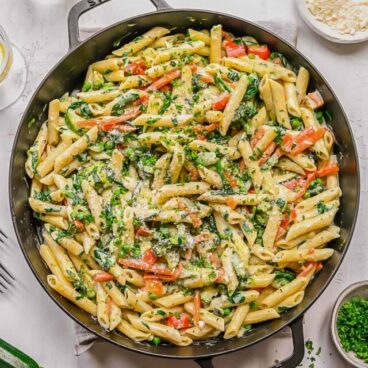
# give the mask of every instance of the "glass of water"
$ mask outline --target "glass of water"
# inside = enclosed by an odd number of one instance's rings
[[[26,84],[27,76],[27,68],[24,57],[19,50],[10,42],[5,30],[0,26],[0,110],[2,110],[16,102],[23,92]]]

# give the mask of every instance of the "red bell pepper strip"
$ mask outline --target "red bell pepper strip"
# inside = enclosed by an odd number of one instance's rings
[[[114,280],[114,279],[113,275],[107,272],[103,271],[100,272],[94,275],[93,280],[97,282],[106,282]]]
[[[200,314],[201,302],[200,291],[198,290],[195,291],[194,302],[194,306],[193,315],[194,325],[197,326],[200,319]]]
[[[181,72],[179,69],[175,69],[158,79],[150,85],[147,87],[146,91],[149,91],[158,90],[167,85],[172,81],[180,77],[181,76]]]
[[[223,110],[226,106],[230,99],[230,95],[228,92],[224,92],[215,98],[212,103],[212,108],[215,110]]]
[[[158,296],[160,296],[164,294],[164,289],[162,281],[158,279],[144,277],[145,285],[146,290],[150,293],[153,293],[157,295]]]
[[[135,233],[136,235],[146,237],[150,235],[151,233],[148,229],[142,226],[140,226],[136,231]]]
[[[190,316],[186,313],[181,313],[180,318],[178,318],[175,316],[170,316],[168,317],[166,322],[169,327],[172,327],[176,329],[180,329],[187,328],[191,326],[190,320]]]
[[[293,155],[296,155],[302,152],[313,145],[314,144],[325,135],[325,129],[321,128],[320,128],[311,133],[301,141],[301,139],[298,139],[299,136],[296,137],[296,146],[289,152]],[[301,134],[304,132],[300,133]]]
[[[149,265],[154,265],[156,262],[158,258],[156,254],[154,252],[152,248],[150,248],[143,254],[142,261],[148,264]]]
[[[225,40],[231,42],[229,41],[233,41],[233,37],[227,32],[226,31],[222,31],[222,36]]]
[[[229,57],[233,57],[235,58],[240,57],[246,55],[246,51],[244,46],[240,44],[238,44],[232,41],[224,41],[223,44],[224,47],[227,55]]]
[[[124,72],[125,72],[131,75],[137,75],[144,74],[146,69],[146,65],[144,61],[140,60],[141,61],[135,61],[127,65],[123,68]]]
[[[337,164],[335,163],[329,163],[324,167],[320,169],[315,172],[315,177],[322,177],[335,174],[339,172],[339,168]]]
[[[262,59],[266,60],[268,59],[270,55],[270,51],[267,45],[248,45],[247,48],[248,54],[253,54],[258,56]]]
[[[132,119],[139,115],[141,111],[139,107],[134,107],[126,110],[123,115],[117,117],[104,119],[92,119],[83,121],[79,121],[76,123],[78,127],[83,128],[90,128],[97,125],[101,130],[106,131],[113,129],[118,127],[120,123],[122,123]],[[121,126],[121,131],[134,131],[138,128],[136,128],[126,124]]]

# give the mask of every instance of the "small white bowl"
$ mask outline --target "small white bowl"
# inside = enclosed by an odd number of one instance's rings
[[[328,25],[316,19],[313,15],[309,10],[304,0],[295,0],[296,6],[300,15],[307,25],[315,32],[326,39],[333,42],[338,43],[347,44],[360,43],[368,40],[368,31],[361,31],[357,32],[353,35],[346,34],[342,34],[332,28]]]
[[[352,298],[357,297],[368,298],[368,281],[361,281],[353,284],[346,288],[339,296],[335,304],[332,312],[331,325],[331,333],[332,339],[337,349],[342,357],[349,363],[355,367],[360,368],[368,368],[368,363],[366,363],[360,359],[357,358],[353,352],[346,352],[340,343],[340,340],[338,334],[336,320],[337,322],[337,316],[341,306]]]

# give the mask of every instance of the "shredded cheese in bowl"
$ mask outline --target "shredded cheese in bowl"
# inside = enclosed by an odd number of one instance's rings
[[[360,31],[368,31],[368,0],[305,0],[307,7],[316,19],[328,25],[340,33],[353,35]]]

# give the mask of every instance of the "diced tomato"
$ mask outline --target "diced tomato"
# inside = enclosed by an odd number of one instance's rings
[[[134,61],[123,68],[124,72],[125,72],[131,75],[135,75],[144,74],[146,69],[146,65],[144,61],[142,60],[138,60],[140,61]]]
[[[291,207],[289,216],[288,216],[282,220],[280,226],[283,228],[287,228],[290,223],[294,221],[296,217],[296,213],[295,208],[292,208]]]
[[[226,197],[225,202],[231,209],[235,209],[237,205],[237,202],[231,197]]]
[[[226,106],[230,98],[230,94],[228,92],[224,92],[215,98],[212,103],[212,108],[215,110],[223,110]]]
[[[246,55],[246,51],[244,46],[242,44],[238,44],[232,41],[224,41],[223,45],[224,45],[225,50],[228,57],[233,57],[235,58],[240,57]]]
[[[201,302],[200,291],[196,289],[194,299],[194,303],[193,318],[195,326],[197,326],[200,319],[200,314]]]
[[[289,189],[294,191],[295,189],[299,187],[303,187],[303,185],[305,181],[305,179],[301,178],[296,178],[298,179],[294,179],[284,183],[282,184]]]
[[[74,224],[77,229],[81,231],[84,229],[84,225],[82,221],[78,220],[74,220]]]
[[[159,296],[163,295],[164,293],[164,289],[162,281],[158,279],[149,278],[145,278],[145,287],[146,289],[149,293],[153,293]]]
[[[207,73],[201,73],[200,76],[200,80],[205,83],[214,84],[215,82],[213,76]]]
[[[175,69],[173,70],[162,77],[158,79],[149,86],[147,87],[146,91],[149,91],[158,90],[167,85],[172,81],[180,77],[181,76],[181,72],[179,69]]]
[[[339,172],[339,168],[337,164],[335,163],[330,163],[324,167],[320,169],[315,172],[315,177],[323,177],[325,176],[337,174]]]
[[[258,56],[262,59],[266,60],[268,59],[270,55],[270,51],[267,45],[248,45],[247,48],[248,54],[253,54]]]
[[[136,231],[135,233],[136,235],[146,237],[150,235],[151,233],[148,229],[142,226],[140,226]]]
[[[149,248],[143,255],[142,260],[149,265],[154,265],[156,262],[158,257],[157,256],[154,252],[152,248]]]
[[[169,327],[172,327],[176,329],[180,329],[187,328],[191,326],[189,314],[185,313],[181,313],[180,318],[178,318],[175,316],[170,316],[168,317],[166,322]]]
[[[192,63],[188,64],[188,65],[193,73],[194,72],[198,69],[198,68],[196,64]]]
[[[103,271],[100,272],[94,275],[93,279],[97,282],[106,282],[114,280],[114,279],[113,275],[107,272]]]
[[[227,32],[226,31],[222,31],[222,37],[227,41],[231,42],[233,41],[233,37]]]
[[[226,171],[225,170],[224,175],[229,183],[229,185],[233,188],[237,187],[237,182],[235,178],[230,172]]]

